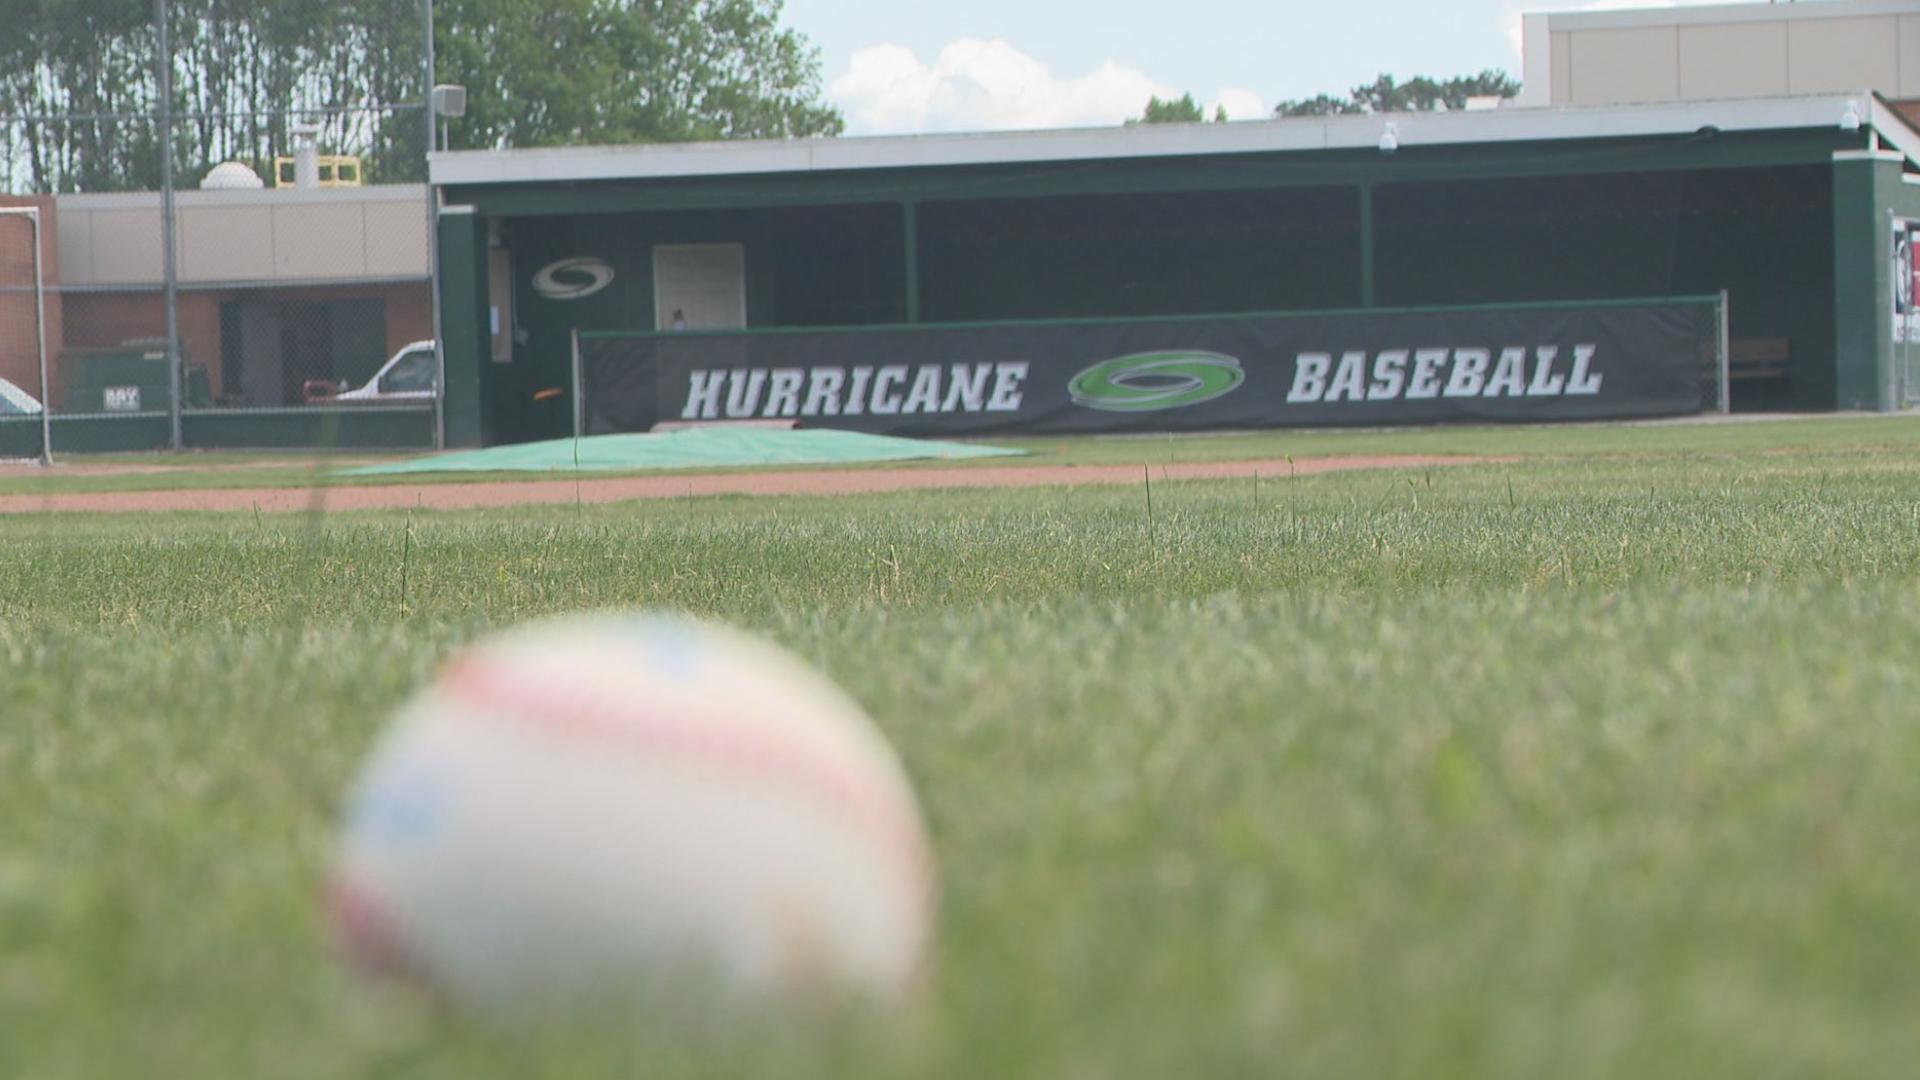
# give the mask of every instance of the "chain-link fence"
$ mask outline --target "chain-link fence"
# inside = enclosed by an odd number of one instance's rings
[[[156,4],[107,4],[92,13],[15,27],[0,45],[0,204],[31,204],[40,211],[43,303],[36,309],[28,222],[0,216],[0,371],[23,410],[46,404],[55,452],[189,447],[432,446],[438,397],[432,343],[431,236],[425,172],[428,10],[422,0],[363,0],[337,5],[233,5],[204,0],[164,0]],[[46,336],[48,385],[38,385],[37,333]]]

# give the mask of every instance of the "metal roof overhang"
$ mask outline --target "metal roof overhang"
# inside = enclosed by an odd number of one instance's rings
[[[766,207],[851,203],[1298,186],[1819,163],[1849,151],[1897,152],[1910,164],[1920,163],[1920,136],[1897,111],[1870,92],[1702,102],[1297,118],[1215,124],[1145,125],[1046,131],[440,152],[431,157],[431,178],[455,204],[474,204],[483,214],[509,216]],[[1391,123],[1399,150],[1385,155],[1378,147]],[[1843,132],[1840,120],[1850,112],[1860,120],[1859,131]]]
[[[433,153],[430,167],[432,182],[444,186],[678,178],[1250,154],[1376,148],[1390,122],[1402,151],[1428,147],[1685,135],[1710,127],[1724,133],[1837,128],[1850,106],[1861,121],[1914,162],[1920,162],[1920,138],[1891,108],[1869,91],[1841,94],[1678,103],[1294,118],[1214,124],[1143,125],[1040,131],[628,145]]]

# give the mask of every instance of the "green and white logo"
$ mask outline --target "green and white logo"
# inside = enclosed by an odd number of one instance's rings
[[[535,292],[548,299],[563,301],[577,300],[601,291],[609,285],[615,276],[614,269],[604,260],[589,256],[579,256],[559,260],[544,267],[534,274],[531,285]]]
[[[1239,387],[1246,377],[1237,358],[1213,352],[1182,350],[1136,353],[1103,361],[1081,371],[1069,382],[1068,391],[1074,403],[1092,409],[1119,412],[1144,412],[1186,407],[1219,398]]]

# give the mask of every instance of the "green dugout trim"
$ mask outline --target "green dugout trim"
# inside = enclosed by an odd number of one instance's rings
[[[442,206],[436,219],[441,275],[439,333],[445,382],[442,401],[446,447],[480,446],[485,437],[491,343],[488,323],[487,260],[483,218],[470,206]]]
[[[1920,190],[1906,181],[1902,156],[1888,151],[1865,151],[1834,156],[1833,230],[1835,341],[1834,397],[1837,408],[1888,411],[1899,409],[1910,392],[1902,385],[1904,361],[1892,338],[1892,227],[1895,219],[1920,219]]]

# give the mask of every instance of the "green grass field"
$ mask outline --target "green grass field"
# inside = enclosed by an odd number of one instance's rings
[[[1783,424],[1251,437],[1259,451],[1207,439],[1045,444],[1067,458],[1122,460],[1358,452],[1516,453],[1514,463],[1280,480],[1153,483],[1151,518],[1140,488],[934,492],[841,499],[707,499],[503,512],[0,518],[0,1077],[930,1076],[1762,1077],[1910,1075],[1920,1047],[1920,504],[1920,420]],[[941,870],[943,911],[929,994],[900,1013],[690,1018],[668,1009],[501,1030],[407,992],[361,986],[332,962],[316,902],[343,789],[389,712],[463,640],[530,616],[610,605],[693,610],[764,632],[819,664],[866,705],[898,746],[924,801]]]

